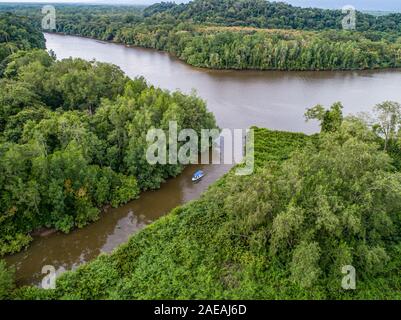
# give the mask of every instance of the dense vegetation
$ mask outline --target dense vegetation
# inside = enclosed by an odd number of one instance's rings
[[[145,31],[129,28],[123,28],[116,36],[115,40],[131,45],[155,48],[168,51],[193,66],[220,69],[251,69],[274,70],[341,70],[401,67],[401,43],[392,43],[384,39],[373,41],[359,33],[351,33],[344,31],[305,32],[276,30],[239,29],[221,27],[209,27],[197,29],[193,31],[184,30],[170,31],[167,37],[162,36],[167,31],[149,29]]]
[[[312,30],[335,29],[342,29],[342,21],[345,15],[339,10],[331,10],[315,8],[306,8],[296,7],[283,2],[274,2],[263,0],[195,0],[185,4],[178,4],[166,2],[158,3],[146,8],[144,12],[145,17],[154,17],[154,19],[174,18],[180,21],[191,21],[202,24],[206,23],[223,25],[228,26],[250,26],[259,28],[302,29]],[[401,14],[395,13],[379,17],[361,12],[357,12],[357,28],[361,31],[401,31]]]
[[[252,176],[238,177],[231,172],[217,182],[198,200],[173,210],[170,214],[144,229],[110,255],[104,255],[72,272],[67,272],[58,279],[56,290],[44,290],[28,287],[17,290],[14,297],[20,299],[296,299],[380,299],[397,298],[400,287],[401,174],[392,166],[393,160],[383,149],[382,140],[365,122],[357,118],[336,121],[340,104],[335,104],[327,113],[321,128],[332,128],[316,136],[256,129],[255,140],[257,170]],[[341,289],[342,269],[345,265],[355,266],[357,273],[357,288],[354,292]],[[392,144],[397,145],[398,138],[393,137]]]
[[[1,74],[4,60],[11,54],[19,50],[28,50],[36,48],[45,48],[45,40],[43,34],[29,22],[27,18],[18,17],[14,15],[5,13],[1,13],[0,16],[0,76]]]
[[[167,51],[193,66],[222,69],[305,70],[339,70],[401,67],[401,45],[400,28],[401,14],[395,14],[379,17],[358,13],[358,31],[340,31],[343,15],[340,11],[298,8],[282,3],[272,3],[262,0],[235,1],[231,0],[196,0],[186,4],[177,5],[170,3],[157,4],[144,9],[133,7],[112,7],[96,6],[92,7],[64,6],[57,7],[57,32],[90,37],[132,45]],[[15,7],[13,11],[34,16],[38,23],[41,19],[39,7],[35,10],[20,5]]]
[[[151,128],[168,129],[169,121],[178,121],[178,128],[193,128],[200,134],[200,128],[215,128],[215,117],[207,111],[204,102],[194,95],[187,96],[177,92],[172,93],[149,86],[142,78],[129,80],[118,67],[94,61],[89,62],[79,59],[66,59],[58,62],[44,50],[15,51],[4,60],[3,76],[0,81],[0,255],[18,251],[29,243],[31,231],[43,227],[69,232],[73,227],[81,227],[98,218],[102,207],[108,204],[118,206],[137,197],[141,190],[158,188],[167,178],[179,174],[183,167],[179,165],[153,166],[146,161],[146,133]]]
[[[340,102],[330,107],[317,106],[306,111],[306,118],[320,121],[322,132],[313,136],[255,128],[256,170],[252,176],[234,176],[234,170],[215,183],[200,199],[173,210],[170,214],[147,227],[109,255],[102,255],[93,261],[61,276],[57,281],[57,290],[44,290],[33,287],[14,289],[13,271],[0,262],[0,298],[33,299],[190,299],[377,299],[399,298],[401,261],[401,130],[401,106],[393,102],[385,102],[376,106],[373,121],[350,117],[344,119]],[[54,228],[66,232],[98,218],[102,206],[109,204],[116,206],[138,196],[140,190],[156,188],[166,179],[179,173],[182,166],[151,166],[145,160],[145,134],[150,127],[167,129],[169,121],[177,120],[180,128],[193,127],[196,131],[217,126],[200,98],[164,91],[150,86],[142,79],[129,80],[115,65],[77,59],[59,61],[41,49],[43,40],[33,26],[25,21],[16,28],[10,28],[0,44],[6,49],[2,60],[0,86],[0,255],[18,251],[30,241],[29,232],[41,227]],[[225,67],[293,69],[306,68],[323,69],[398,66],[396,34],[366,33],[261,30],[203,25],[201,11],[190,18],[185,16],[193,5],[206,3],[199,0],[180,7],[169,4],[134,13],[121,27],[107,31],[101,26],[108,21],[105,13],[92,15],[105,20],[94,29],[90,18],[84,23],[84,16],[76,15],[79,29],[112,40],[169,50],[194,64],[218,67],[224,61]],[[250,64],[248,49],[253,42],[271,50],[281,49],[269,62]],[[341,287],[343,265],[353,265],[357,272],[357,291],[345,291]],[[295,43],[304,45],[315,44],[306,51],[298,50],[308,57],[290,55],[284,48],[287,43]],[[241,59],[225,61],[214,53],[224,47],[225,41],[234,45],[227,49],[227,60],[233,50]],[[219,8],[212,22],[227,18]],[[129,14],[116,9],[114,18],[117,24],[120,16]],[[6,14],[5,21],[24,21]],[[327,39],[339,39],[331,48]],[[30,30],[29,40],[25,41],[24,30]],[[246,17],[258,17],[257,13],[248,12]],[[152,19],[165,22],[152,26]],[[339,47],[332,57],[324,56]],[[195,18],[201,25],[186,21]]]

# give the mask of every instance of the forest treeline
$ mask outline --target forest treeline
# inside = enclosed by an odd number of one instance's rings
[[[342,21],[345,15],[341,10],[337,10],[314,8],[304,8],[298,7],[285,3],[285,1],[277,2],[262,0],[194,0],[187,3],[177,4],[173,2],[165,2],[157,3],[144,9],[144,16],[150,18],[154,21],[173,18],[180,21],[189,21],[201,24],[217,24],[227,26],[249,26],[258,28],[281,29],[304,29],[309,30],[342,29]],[[383,16],[377,16],[357,11],[356,22],[358,31],[372,31],[401,32],[401,14],[394,13]]]
[[[45,40],[43,34],[31,23],[29,18],[17,16],[9,13],[0,13],[0,73],[2,68],[1,64],[7,56],[19,50],[28,50],[36,48],[45,49]]]
[[[21,50],[15,50],[2,61],[0,87],[0,255],[17,252],[31,241],[30,232],[40,228],[53,228],[66,232],[76,227],[82,227],[98,218],[102,208],[106,205],[118,206],[138,197],[141,190],[158,188],[167,178],[178,175],[184,168],[180,165],[150,165],[146,160],[147,141],[146,134],[150,128],[168,129],[170,121],[177,121],[179,128],[193,128],[200,134],[201,128],[216,128],[214,116],[207,111],[205,103],[194,94],[186,95],[179,92],[172,93],[150,86],[141,78],[131,80],[115,65],[72,58],[59,61],[42,49],[24,50],[36,46],[42,46],[40,31],[16,25],[1,43],[13,48],[19,48],[19,34],[32,33],[33,42],[28,38],[29,44],[22,41]],[[15,18],[7,16],[8,21]]]
[[[61,19],[65,15],[69,15],[69,21],[79,22],[81,14],[87,15],[88,21],[99,18],[114,23],[120,23],[125,24],[129,23],[146,22],[150,24],[157,24],[170,21],[181,22],[188,22],[198,24],[230,26],[243,26],[259,28],[280,29],[316,30],[333,29],[342,29],[342,21],[346,14],[340,10],[298,7],[282,2],[259,0],[192,0],[187,3],[161,2],[150,6],[132,5],[76,5],[56,4],[56,10],[62,14]],[[393,13],[377,15],[356,11],[356,24],[358,31],[401,32],[401,13]],[[0,10],[7,11],[17,11],[24,16],[40,15],[42,5],[17,3],[13,4],[7,3],[0,5]]]
[[[193,66],[220,69],[298,70],[342,70],[388,68],[401,67],[401,53],[400,14],[394,14],[378,17],[358,12],[357,32],[340,30],[343,13],[335,10],[309,9],[295,7],[282,3],[248,0],[244,1],[224,0],[195,0],[186,4],[160,3],[147,8],[112,6],[57,6],[57,20],[56,31],[61,33],[84,36],[109,41],[166,51]],[[31,15],[38,24],[41,20],[39,7],[18,5],[14,7],[4,7],[24,15]]]
[[[67,272],[58,278],[55,290],[45,290],[34,287],[14,288],[12,272],[0,261],[0,298],[29,299],[382,299],[397,298],[400,290],[401,213],[401,106],[393,102],[385,102],[375,107],[376,117],[372,120],[343,116],[341,103],[336,103],[329,110],[319,105],[306,111],[306,118],[320,121],[322,132],[313,136],[255,128],[256,171],[250,176],[240,177],[231,172],[217,182],[199,199],[179,208],[142,230],[110,255],[103,255],[73,271]],[[30,241],[30,232],[43,226],[67,232],[97,219],[104,204],[118,205],[138,196],[140,190],[158,187],[167,177],[177,175],[182,166],[151,166],[144,160],[145,136],[148,129],[154,127],[167,129],[170,120],[178,120],[179,127],[210,128],[216,127],[214,116],[206,110],[205,103],[194,95],[167,92],[150,86],[142,79],[128,79],[117,66],[78,59],[56,61],[54,56],[40,49],[41,42],[30,41],[20,48],[9,40],[11,34],[29,32],[40,37],[40,31],[22,25],[11,30],[0,44],[15,48],[5,55],[1,65],[0,98],[0,254],[18,251]],[[344,291],[341,286],[344,265],[352,265],[357,273],[357,291]],[[360,37],[360,33],[338,33],[330,30],[323,33],[291,31],[294,36],[322,34],[345,37]],[[395,44],[388,33],[379,42]],[[271,31],[285,38],[288,31]],[[189,24],[179,32],[185,34],[193,25]],[[210,32],[214,26],[197,26]],[[93,29],[87,21],[88,31]]]
[[[45,290],[34,287],[23,287],[9,294],[16,299],[300,299],[397,299],[400,288],[401,248],[401,175],[391,155],[384,150],[383,132],[388,128],[391,133],[390,144],[400,152],[399,124],[387,125],[384,115],[400,116],[401,105],[387,101],[375,108],[383,116],[378,124],[372,127],[364,120],[354,117],[343,118],[341,104],[336,103],[329,109],[318,106],[308,111],[307,118],[321,120],[322,132],[313,136],[255,128],[255,154],[257,167],[254,175],[243,177],[235,176],[233,170],[209,188],[200,199],[178,208],[132,237],[127,244],[121,246],[110,255],[102,255],[93,261],[58,277],[55,290]],[[342,286],[343,266],[353,266],[356,271],[356,290],[345,290]]]
[[[383,38],[378,41],[369,39],[364,34],[341,31],[304,32],[283,30],[249,30],[220,27],[201,27],[192,31],[185,30],[169,31],[158,28],[155,30],[151,27],[144,30],[140,29],[126,28],[120,29],[113,40],[131,45],[153,48],[170,52],[182,60],[194,66],[218,69],[246,69],[269,70],[348,70],[359,69],[392,68],[401,66],[401,42],[394,43]]]

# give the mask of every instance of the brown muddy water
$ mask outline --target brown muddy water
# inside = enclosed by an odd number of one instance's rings
[[[77,37],[46,34],[47,48],[53,50],[59,59],[74,57],[117,64],[129,77],[144,76],[150,84],[169,90],[180,90],[188,94],[194,88],[200,97],[206,100],[209,110],[215,114],[218,124],[222,128],[247,128],[254,125],[274,129],[312,133],[318,130],[317,123],[305,123],[303,116],[306,108],[317,104],[330,105],[338,100],[344,104],[346,114],[370,111],[374,104],[387,100],[401,101],[401,70],[338,72],[215,71],[191,67],[165,53],[141,48],[129,48],[125,46]],[[82,229],[74,231],[68,235],[57,233],[42,237],[36,237],[27,250],[6,258],[7,262],[17,268],[17,285],[30,284],[39,284],[43,276],[41,272],[43,265],[53,265],[59,272],[72,269],[94,258],[103,252],[109,252],[122,243],[126,242],[129,237],[177,206],[197,198],[207,187],[229,170],[230,166],[222,165],[188,166],[180,176],[165,183],[160,190],[142,193],[139,199],[117,209],[108,209],[98,221]],[[205,177],[198,185],[191,182],[192,174],[200,167],[207,173]]]

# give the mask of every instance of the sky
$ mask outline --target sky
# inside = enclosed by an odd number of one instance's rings
[[[401,0],[285,0],[283,1],[297,6],[310,7],[333,8],[340,8],[346,5],[352,5],[360,10],[369,10],[392,11],[401,11]],[[0,0],[0,2],[11,2],[15,3],[22,2],[43,2],[52,3],[56,2],[73,3],[106,3],[110,4],[114,3],[135,4],[150,4],[162,1],[156,0],[117,0],[113,1],[109,0],[43,0]],[[187,2],[190,0],[178,0],[174,2]],[[163,0],[168,1],[170,0]]]

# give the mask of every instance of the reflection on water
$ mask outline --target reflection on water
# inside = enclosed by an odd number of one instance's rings
[[[195,87],[199,95],[207,101],[208,107],[216,116],[220,128],[247,128],[253,125],[281,130],[300,131],[311,133],[317,130],[317,123],[305,123],[303,116],[305,108],[318,104],[329,105],[337,101],[343,101],[346,114],[369,110],[374,104],[387,100],[401,101],[401,71],[327,72],[293,72],[217,71],[193,68],[164,53],[146,49],[130,48],[120,45],[75,37],[46,34],[47,47],[54,50],[58,58],[79,57],[89,60],[95,58],[99,61],[110,62],[120,66],[130,77],[142,75],[152,84],[171,90],[178,90],[188,93]],[[80,230],[76,230],[68,235],[58,233],[42,238],[36,238],[28,249],[6,259],[8,263],[16,266],[18,284],[39,283],[42,277],[41,270],[44,265],[53,265],[60,271],[69,270],[94,258],[102,252],[109,252],[129,238],[133,234],[177,206],[196,198],[212,183],[229,170],[230,166],[216,165],[188,166],[180,176],[165,183],[160,190],[143,193],[139,199],[117,209],[110,209],[102,215],[100,220]],[[199,169],[205,170],[206,175],[200,183],[193,184],[191,180],[192,174]]]
[[[170,90],[180,90],[189,94],[194,87],[200,96],[207,101],[208,108],[215,114],[220,128],[246,128],[253,125],[280,130],[297,131],[312,133],[318,129],[317,123],[305,123],[303,115],[306,108],[319,104],[330,105],[338,101],[343,101],[346,113],[355,113],[368,110],[374,105],[385,100],[401,101],[401,71],[307,72],[253,71],[227,71],[193,68],[165,53],[147,49],[127,47],[84,38],[46,34],[47,45],[54,50],[58,58],[79,57],[89,60],[95,59],[99,61],[113,63],[119,66],[129,77],[143,76],[152,84]]]

